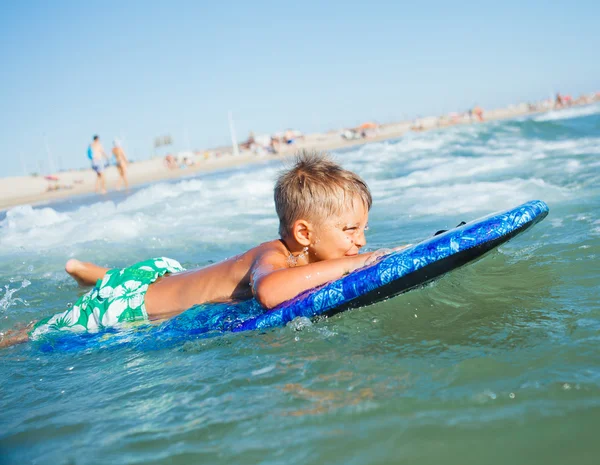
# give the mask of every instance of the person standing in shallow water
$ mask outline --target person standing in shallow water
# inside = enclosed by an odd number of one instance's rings
[[[108,158],[100,141],[98,135],[94,135],[93,140],[88,149],[88,156],[91,160],[92,165],[92,169],[96,172],[97,176],[95,186],[95,191],[106,195],[106,183],[104,173],[105,167],[107,166]]]
[[[127,176],[128,164],[128,159],[123,149],[119,140],[115,139],[113,142],[113,147],[112,152],[116,160],[116,164],[119,174],[119,178],[117,181],[117,190],[121,190],[121,184],[123,183],[127,191],[129,189],[129,185]]]

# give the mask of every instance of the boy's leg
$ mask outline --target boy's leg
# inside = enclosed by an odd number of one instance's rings
[[[64,267],[68,274],[72,276],[81,286],[91,286],[95,285],[98,279],[102,279],[109,268],[105,268],[88,262],[84,262],[74,259],[69,259]]]
[[[0,348],[4,348],[21,343],[27,342],[29,339],[28,333],[35,324],[31,323],[24,328],[13,330],[9,330],[4,333],[0,333]]]

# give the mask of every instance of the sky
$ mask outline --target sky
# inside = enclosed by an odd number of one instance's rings
[[[252,1],[49,1],[8,0],[0,3],[0,177],[51,172],[50,153],[55,170],[88,167],[87,147],[96,133],[108,150],[114,137],[121,139],[131,159],[138,160],[152,157],[154,138],[170,134],[174,143],[168,150],[202,149],[230,144],[228,112],[232,111],[238,140],[244,140],[249,132],[270,133],[290,128],[311,132],[350,127],[372,119],[381,123],[465,110],[476,104],[488,108],[546,98],[558,91],[574,95],[600,90],[600,30],[597,25],[600,11],[599,1],[470,1],[466,2],[330,1],[272,2]]]

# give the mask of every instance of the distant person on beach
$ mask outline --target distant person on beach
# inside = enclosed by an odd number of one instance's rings
[[[122,182],[127,190],[129,186],[127,175],[128,165],[128,159],[123,149],[119,140],[115,139],[113,142],[113,147],[112,152],[116,160],[116,164],[119,174],[119,178],[117,181],[117,190],[120,190]]]
[[[253,150],[256,141],[255,140],[255,136],[252,130],[249,134],[248,139],[244,142],[240,143],[239,147],[242,149],[251,150]]]
[[[287,129],[284,133],[283,137],[285,142],[285,143],[289,145],[294,143],[295,141],[295,136],[292,130],[291,129]]]
[[[475,106],[472,111],[472,112],[477,118],[481,123],[484,120],[483,115],[483,110],[481,107],[477,106]]]
[[[424,130],[424,126],[422,121],[418,118],[416,118],[413,122],[411,127],[409,128],[413,131],[422,131]]]
[[[280,149],[280,141],[276,137],[272,136],[270,138],[269,146],[269,150],[274,154],[278,154]]]
[[[97,176],[95,186],[95,191],[106,195],[106,185],[104,171],[108,163],[108,158],[100,141],[98,135],[94,135],[93,140],[88,149],[88,157],[91,161],[92,169],[96,172]]]
[[[561,96],[560,92],[557,92],[555,100],[554,109],[559,109],[563,107],[564,105],[564,101],[562,95]]]
[[[283,140],[286,144],[290,145],[295,143],[299,140],[304,138],[303,134],[298,130],[288,129],[284,132],[283,136]]]
[[[111,269],[73,259],[66,263],[65,270],[81,285],[95,287],[64,312],[41,320],[30,328],[5,335],[0,347],[50,336],[58,330],[95,332],[104,328],[140,320],[155,320],[173,317],[198,304],[256,298],[266,311],[309,289],[339,278],[357,269],[375,262],[393,251],[388,249],[360,254],[360,250],[366,243],[365,235],[372,198],[366,183],[356,174],[344,169],[320,153],[303,151],[296,158],[294,166],[280,174],[274,189],[275,208],[279,219],[279,238],[259,245],[244,253],[204,268],[186,272],[176,260],[162,257],[149,259],[123,269]]]
[[[169,154],[168,153],[165,157],[164,162],[166,167],[172,170],[178,168],[178,164],[177,161],[173,155]]]

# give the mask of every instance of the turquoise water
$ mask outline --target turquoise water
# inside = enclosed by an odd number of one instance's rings
[[[0,351],[0,463],[170,463],[443,463],[447,464],[564,463],[597,463],[596,429],[600,424],[600,265],[600,105],[517,119],[408,135],[398,140],[336,152],[336,160],[365,177],[374,194],[368,249],[419,241],[435,231],[534,199],[546,200],[552,210],[546,220],[478,262],[451,273],[432,284],[377,305],[354,310],[308,326],[295,324],[273,330],[191,340],[163,350],[143,351],[133,346],[65,353],[41,351],[34,343]],[[113,194],[104,199],[88,196],[42,207],[17,207],[0,216],[0,331],[61,310],[83,292],[61,270],[67,258],[75,257],[119,267],[150,256],[164,255],[179,259],[186,267],[202,266],[230,256],[276,235],[277,227],[271,193],[279,161],[269,161],[248,167],[142,187],[129,195]]]

